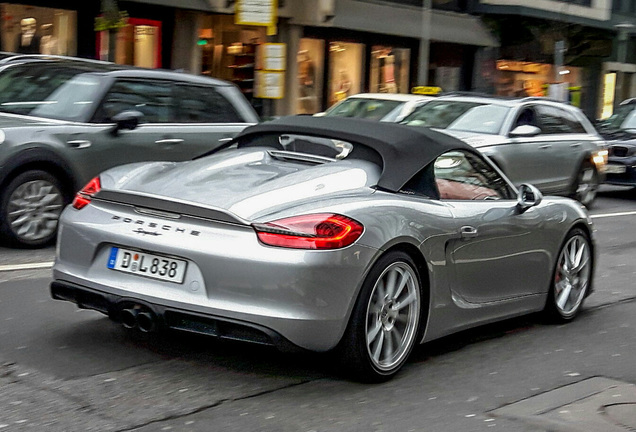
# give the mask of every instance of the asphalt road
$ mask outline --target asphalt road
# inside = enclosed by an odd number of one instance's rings
[[[593,421],[586,417],[602,411],[601,431],[627,430],[630,412],[636,413],[636,393],[631,405],[631,392],[636,379],[636,296],[634,277],[636,192],[606,187],[592,212],[595,221],[600,254],[595,282],[596,291],[588,300],[581,316],[571,324],[559,326],[545,324],[535,315],[474,329],[418,347],[401,373],[392,381],[379,385],[362,385],[343,378],[329,355],[279,353],[271,349],[180,334],[146,335],[131,333],[95,312],[78,310],[73,304],[51,300],[47,292],[54,249],[29,251],[0,249],[0,431],[164,431],[456,431],[593,431]],[[523,403],[530,407],[536,399],[543,408],[523,415]],[[576,401],[599,405],[602,409],[577,409]],[[625,415],[620,408],[634,408]]]

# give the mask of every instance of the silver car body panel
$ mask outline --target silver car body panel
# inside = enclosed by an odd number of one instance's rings
[[[52,272],[56,281],[79,285],[96,291],[145,302],[266,327],[300,347],[321,352],[333,348],[342,337],[366,274],[385,251],[395,247],[418,251],[424,285],[429,291],[428,323],[423,340],[430,340],[468,327],[541,309],[545,304],[556,254],[568,230],[578,224],[591,228],[591,220],[580,206],[570,199],[544,199],[542,203],[520,214],[514,200],[484,201],[443,201],[397,193],[383,192],[372,188],[380,174],[376,166],[365,161],[345,160],[318,166],[275,160],[262,147],[224,152],[191,162],[136,164],[112,169],[102,174],[102,191],[81,211],[68,206],[61,217],[56,261]],[[366,227],[361,237],[349,247],[329,251],[276,248],[260,243],[250,223],[270,221],[293,215],[324,212],[344,214]],[[108,256],[113,245],[187,260],[184,283],[165,282],[107,269]],[[480,232],[476,238],[462,238],[462,227],[469,223]],[[159,210],[140,205],[153,200],[167,203]],[[129,198],[124,204],[113,199],[119,192]]]

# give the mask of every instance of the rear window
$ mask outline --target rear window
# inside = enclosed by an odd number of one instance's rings
[[[380,169],[383,165],[381,156],[373,149],[364,145],[331,138],[307,135],[271,133],[250,135],[239,138],[238,144],[238,148],[254,147],[268,147],[274,150],[286,153],[291,157],[297,157],[302,160],[302,155],[316,156],[316,159],[307,159],[308,162],[313,163],[320,161],[351,159],[359,159],[368,161],[380,167]]]
[[[509,111],[510,107],[485,103],[447,100],[440,100],[430,102],[419,107],[415,111],[405,118],[402,123],[414,126],[424,126],[434,128],[490,134],[498,134]]]

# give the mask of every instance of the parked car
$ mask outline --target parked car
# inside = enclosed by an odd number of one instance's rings
[[[606,175],[605,182],[609,184],[628,186],[636,186],[636,151],[636,97],[622,102],[613,115],[608,119],[597,123],[597,127],[601,135],[607,140],[609,148],[608,163],[606,169]]]
[[[477,150],[455,138],[428,129],[350,119],[298,116],[262,123],[244,130],[235,140],[236,146],[192,161],[143,163],[113,168],[92,179],[62,215],[51,293],[53,298],[77,303],[82,308],[98,310],[124,326],[146,332],[167,328],[284,347],[320,351],[337,350],[353,375],[364,380],[377,381],[391,378],[403,365],[415,345],[476,325],[539,310],[561,322],[574,319],[591,290],[595,260],[592,223],[583,206],[565,197],[544,198],[535,187],[523,184],[518,190]]]
[[[586,206],[591,206],[596,196],[599,184],[603,179],[605,165],[607,161],[607,148],[605,142],[582,112],[576,107],[542,98],[507,99],[481,96],[451,95],[441,97],[418,108],[403,120],[404,124],[431,127],[463,140],[486,155],[516,184],[531,183],[546,194],[557,194],[573,197]]]
[[[335,104],[323,113],[314,114],[316,116],[339,117],[350,117],[387,122],[399,122],[412,112],[415,107],[430,100],[434,97],[409,94],[371,93],[362,93],[350,96]]]
[[[0,66],[0,209],[0,234],[9,244],[32,247],[46,245],[54,239],[59,215],[82,185],[101,171],[117,165],[138,161],[163,160],[181,161],[189,159],[229,140],[245,127],[258,121],[257,115],[236,87],[223,81],[180,73],[124,67],[103,62],[65,59],[47,59],[27,56]]]

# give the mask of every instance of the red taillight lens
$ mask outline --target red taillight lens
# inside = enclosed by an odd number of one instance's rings
[[[260,241],[266,245],[302,249],[336,249],[345,247],[356,241],[363,232],[363,226],[355,220],[336,214],[312,214],[281,219],[263,224],[253,224],[254,228]]]
[[[101,188],[101,185],[99,177],[95,177],[81,190],[77,193],[73,201],[72,206],[76,209],[82,209],[91,202],[92,196],[98,192]]]

